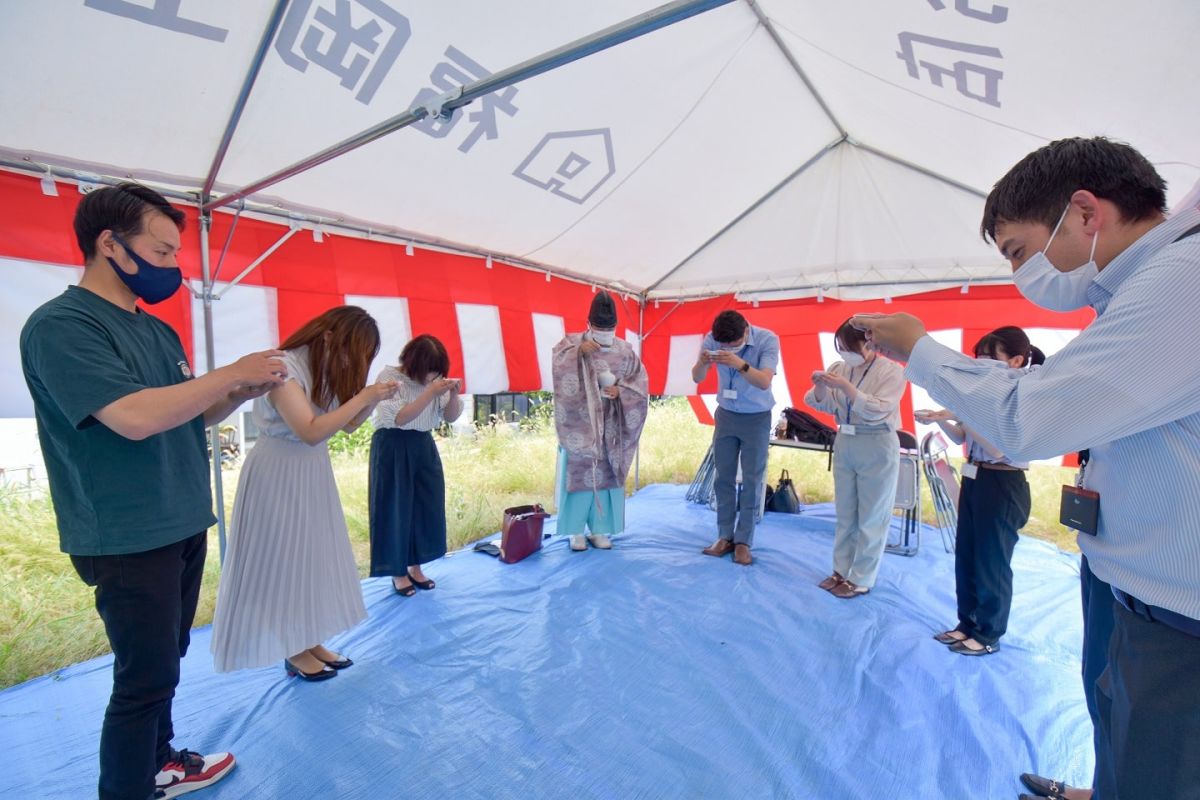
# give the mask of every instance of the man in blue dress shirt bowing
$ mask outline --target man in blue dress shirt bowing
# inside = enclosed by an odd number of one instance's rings
[[[719,558],[733,551],[733,561],[746,567],[752,563],[751,553],[757,508],[761,500],[761,487],[766,467],[774,401],[771,385],[779,359],[779,339],[772,331],[751,326],[739,312],[728,310],[716,316],[710,333],[706,335],[691,375],[696,383],[703,381],[711,365],[716,364],[719,384],[713,447],[716,475],[714,487],[717,501],[718,537],[715,543],[702,551]],[[737,496],[736,480],[739,458],[742,472],[742,491],[740,503]]]

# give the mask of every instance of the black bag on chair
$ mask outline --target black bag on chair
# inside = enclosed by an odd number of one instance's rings
[[[767,504],[767,510],[782,513],[794,514],[801,512],[801,505],[796,490],[787,470],[783,470],[778,483],[773,491],[768,487],[770,498]]]

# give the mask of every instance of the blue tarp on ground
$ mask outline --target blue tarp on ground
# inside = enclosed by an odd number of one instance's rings
[[[918,557],[886,556],[878,586],[867,596],[841,601],[814,586],[830,571],[833,508],[814,505],[798,516],[768,515],[756,534],[754,567],[745,568],[698,553],[714,536],[714,513],[684,501],[685,487],[651,486],[629,500],[627,530],[611,552],[572,553],[557,537],[540,553],[514,566],[466,550],[428,567],[440,587],[408,599],[395,596],[384,578],[362,582],[370,619],[330,644],[357,661],[332,681],[314,685],[286,679],[281,667],[223,675],[212,673],[208,628],[196,630],[175,704],[176,746],[236,752],[240,765],[228,779],[202,794],[207,798],[567,798],[819,798],[828,800],[1016,797],[1018,773],[1028,770],[1087,785],[1092,770],[1091,732],[1079,678],[1080,620],[1077,558],[1023,537],[1015,552],[1015,595],[1010,631],[999,654],[977,659],[953,655],[929,637],[954,622],[953,560],[928,528]],[[111,682],[111,658],[106,656],[0,692],[0,797],[77,798],[95,796],[98,732]]]

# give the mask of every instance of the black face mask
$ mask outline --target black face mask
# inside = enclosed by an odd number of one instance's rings
[[[125,249],[127,254],[138,267],[138,271],[131,275],[122,270],[113,258],[106,257],[115,273],[135,295],[149,304],[156,304],[172,297],[182,284],[181,270],[176,267],[157,267],[138,255],[128,244],[114,233],[112,238]]]

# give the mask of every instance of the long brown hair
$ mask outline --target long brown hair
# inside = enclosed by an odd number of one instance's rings
[[[435,337],[428,334],[421,334],[409,341],[400,354],[400,366],[405,375],[419,383],[425,383],[430,375],[435,374],[446,377],[450,369],[450,362],[445,346]]]
[[[330,310],[311,320],[294,333],[279,348],[283,350],[292,350],[304,346],[309,347],[309,364],[313,379],[310,398],[319,407],[328,408],[335,396],[339,403],[344,403],[365,387],[370,364],[380,348],[380,336],[376,322],[364,309],[354,306],[341,306]]]

